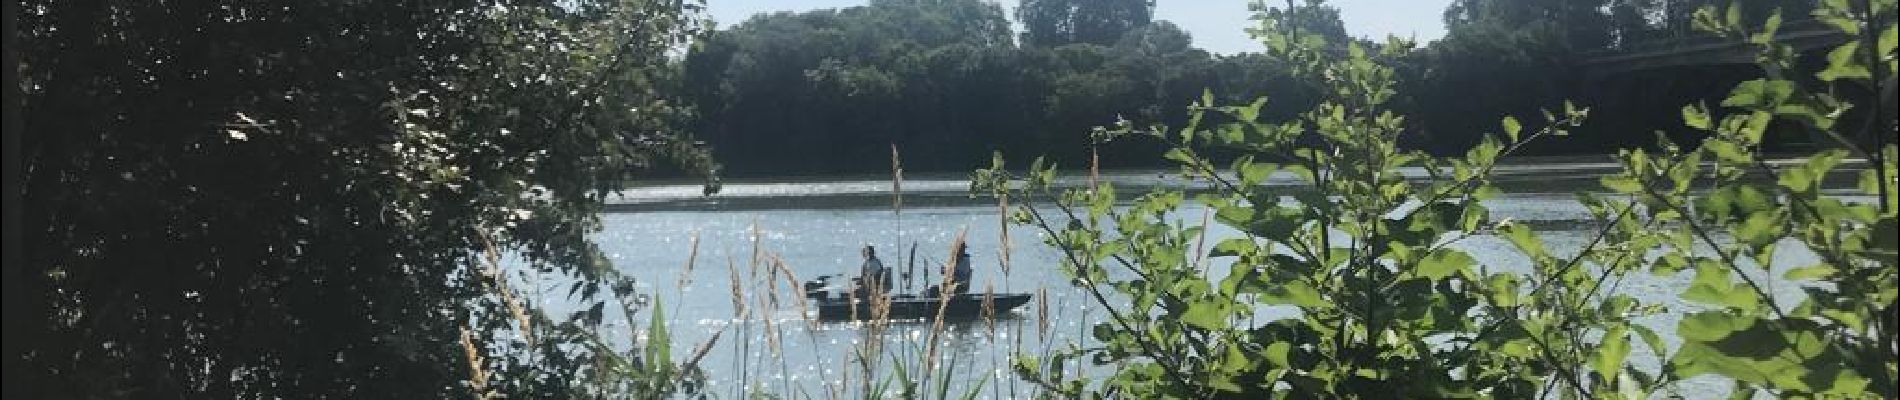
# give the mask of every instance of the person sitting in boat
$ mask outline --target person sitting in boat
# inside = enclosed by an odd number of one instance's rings
[[[945,294],[952,296],[969,293],[969,279],[971,279],[971,269],[969,269],[969,246],[963,246],[962,242],[956,245],[956,260],[944,265],[944,281],[937,282],[937,286],[932,286],[923,290],[923,298],[936,298]]]
[[[861,267],[859,282],[859,292],[861,296],[868,297],[873,294],[882,294],[889,290],[892,284],[892,275],[878,257],[873,246],[867,244],[862,250],[862,254],[865,259]]]
[[[955,248],[955,254],[953,262],[946,264],[944,273],[945,281],[927,291],[928,297],[935,297],[939,294],[947,293],[953,295],[967,293],[969,289],[972,277],[971,258],[967,250],[967,246],[962,243],[958,243]]]

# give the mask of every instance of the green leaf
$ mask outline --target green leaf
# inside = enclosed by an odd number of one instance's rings
[[[1727,27],[1718,18],[1715,14],[1718,10],[1717,7],[1710,6],[1698,7],[1693,13],[1691,20],[1693,28],[1698,32],[1705,32],[1719,35],[1727,31]]]
[[[1750,214],[1739,224],[1731,226],[1731,232],[1738,241],[1749,245],[1754,248],[1759,248],[1769,245],[1782,238],[1786,233],[1786,215],[1778,211],[1765,211]]]
[[[1637,324],[1633,324],[1629,326],[1653,352],[1659,356],[1664,356],[1668,353],[1669,348],[1658,333],[1648,327]]]
[[[1802,280],[1814,280],[1834,276],[1839,270],[1831,265],[1823,264],[1819,264],[1810,266],[1795,268],[1784,273],[1784,279],[1799,281]]]
[[[663,302],[656,297],[652,306],[652,314],[649,321],[649,339],[645,346],[647,353],[647,361],[656,365],[670,366],[673,361],[670,354],[671,344],[671,338],[667,326],[667,322],[664,316],[664,309]]]
[[[1900,31],[1896,30],[1900,25],[1889,24],[1878,37],[1877,41],[1876,54],[1889,55],[1894,54],[1896,50],[1896,44],[1900,44]]]
[[[1730,3],[1729,7],[1727,7],[1723,22],[1725,23],[1725,26],[1731,29],[1735,29],[1742,26],[1742,11],[1740,3]]]
[[[1182,322],[1192,326],[1207,330],[1223,330],[1229,326],[1228,318],[1230,314],[1229,309],[1224,301],[1212,300],[1203,300],[1190,303],[1181,317]]]
[[[1524,254],[1532,257],[1536,261],[1549,256],[1542,241],[1528,225],[1512,223],[1504,224],[1498,228],[1500,234],[1519,249]]]
[[[1651,265],[1651,273],[1657,276],[1671,276],[1690,266],[1691,262],[1683,255],[1679,253],[1671,252],[1658,257]]]
[[[1720,104],[1730,107],[1758,107],[1764,109],[1768,109],[1785,101],[1794,93],[1795,87],[1793,82],[1782,80],[1757,79],[1743,82],[1734,87],[1729,96]]]
[[[1242,237],[1243,238],[1231,238],[1220,241],[1210,252],[1209,257],[1221,257],[1240,256],[1252,254],[1259,249],[1251,239]]]
[[[1721,137],[1712,137],[1704,141],[1702,149],[1707,151],[1715,156],[1720,161],[1737,164],[1747,163],[1752,160],[1752,156],[1749,150],[1745,149],[1742,145]]]
[[[1489,210],[1481,204],[1475,202],[1468,203],[1463,213],[1460,214],[1457,229],[1466,232],[1473,232],[1478,230],[1482,226],[1488,223],[1489,219]]]
[[[1733,332],[1743,330],[1753,325],[1753,318],[1733,315],[1729,313],[1717,311],[1706,311],[1694,313],[1684,317],[1679,324],[1678,335],[1685,340],[1705,342],[1719,340],[1726,337]]]
[[[1849,37],[1857,37],[1860,33],[1859,20],[1846,14],[1854,7],[1848,3],[1855,0],[1822,0],[1820,9],[1816,13],[1816,18],[1831,25],[1842,33]]]
[[[1242,145],[1248,142],[1247,133],[1244,127],[1238,124],[1223,124],[1215,127],[1218,140],[1217,142],[1226,145]]]
[[[1181,148],[1173,148],[1164,153],[1164,158],[1186,165],[1192,165],[1196,163],[1196,160],[1192,154],[1186,150]]]
[[[1599,375],[1605,379],[1610,379],[1616,376],[1621,369],[1631,349],[1629,341],[1629,334],[1624,327],[1619,326],[1609,330],[1605,335],[1595,354],[1594,366]]]
[[[1227,374],[1235,374],[1250,369],[1254,362],[1239,344],[1231,344],[1223,346],[1224,350],[1216,365],[1217,371]]]
[[[1627,374],[1619,375],[1617,379],[1617,395],[1624,399],[1646,399],[1650,397],[1644,388],[1650,385],[1650,380],[1646,378],[1641,378],[1641,371],[1632,371],[1632,374]]]
[[[1506,320],[1498,322],[1499,326],[1488,345],[1498,353],[1508,357],[1523,359],[1531,358],[1536,356],[1535,349],[1537,344],[1531,338],[1531,333],[1524,326],[1524,320]]]
[[[1773,121],[1773,114],[1766,111],[1758,111],[1749,114],[1739,128],[1739,132],[1747,144],[1757,144],[1761,143],[1762,138]],[[1766,105],[1763,108],[1773,109],[1774,105]]]
[[[1518,292],[1519,281],[1516,275],[1505,273],[1498,273],[1487,278],[1486,285],[1490,292],[1489,297],[1493,304],[1500,307],[1511,307],[1519,305]]]
[[[1719,261],[1705,259],[1695,262],[1696,275],[1689,288],[1681,294],[1682,299],[1718,306],[1731,307],[1742,310],[1755,310],[1759,305],[1759,296],[1749,288],[1738,286],[1735,282],[1730,268]]]
[[[1771,43],[1782,24],[1783,20],[1783,16],[1780,9],[1778,8],[1772,11],[1768,18],[1762,25],[1762,30],[1758,35],[1757,43],[1764,44]]]
[[[1507,116],[1502,119],[1501,124],[1504,131],[1513,143],[1520,141],[1520,134],[1522,127],[1521,123],[1515,118],[1511,116]]]
[[[1823,111],[1819,103],[1812,101],[1791,101],[1779,105],[1773,109],[1774,115],[1791,119],[1809,126],[1814,129],[1830,129],[1835,122],[1836,115],[1830,115],[1828,111]]]
[[[1805,163],[1799,166],[1782,171],[1777,183],[1793,192],[1806,194],[1818,192],[1825,176],[1837,166],[1847,155],[1846,151],[1837,149],[1821,152],[1808,158]]]
[[[1237,159],[1234,165],[1235,171],[1243,183],[1250,185],[1267,181],[1273,174],[1279,170],[1279,166],[1271,163],[1255,163],[1250,156],[1244,156],[1243,159]]]
[[[1599,178],[1601,185],[1617,193],[1636,193],[1643,191],[1643,185],[1635,178],[1623,175],[1607,175]]]
[[[1325,301],[1320,293],[1313,287],[1304,281],[1296,280],[1272,286],[1265,289],[1261,298],[1262,302],[1266,304],[1277,304],[1292,305],[1302,307],[1328,307],[1332,304]]]
[[[1257,120],[1261,109],[1263,109],[1269,99],[1263,96],[1258,98],[1247,106],[1240,108],[1238,119],[1245,122],[1251,122]]]
[[[1292,346],[1289,342],[1280,341],[1282,342],[1275,342],[1267,346],[1264,352],[1268,362],[1272,363],[1275,367],[1286,368],[1293,366],[1288,356]]]
[[[1690,104],[1683,107],[1681,111],[1683,120],[1687,126],[1700,130],[1708,130],[1712,128],[1712,119],[1708,111],[1701,104]]]
[[[1856,186],[1863,194],[1874,195],[1878,194],[1882,185],[1879,174],[1877,174],[1875,170],[1870,168],[1861,171]]]
[[[1455,275],[1464,276],[1469,274],[1470,268],[1476,264],[1476,260],[1465,252],[1447,248],[1441,248],[1433,251],[1418,263],[1414,273],[1421,277],[1436,280],[1440,280]]]
[[[1839,46],[1828,53],[1828,64],[1827,68],[1816,74],[1817,78],[1827,82],[1831,82],[1842,79],[1868,79],[1872,77],[1867,67],[1859,62],[1858,53],[1861,45],[1861,41],[1855,40]]]
[[[1735,185],[1720,188],[1707,194],[1697,200],[1697,208],[1705,212],[1715,221],[1725,223],[1747,218],[1755,214],[1775,211],[1779,206],[1768,193],[1752,185]]]

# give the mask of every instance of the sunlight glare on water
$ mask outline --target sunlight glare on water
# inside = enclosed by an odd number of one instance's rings
[[[890,182],[867,177],[799,181],[728,183],[720,194],[702,199],[697,185],[657,185],[627,189],[618,209],[602,216],[605,227],[596,239],[618,268],[640,280],[643,292],[663,300],[676,354],[697,347],[719,332],[722,339],[700,364],[714,383],[715,395],[737,397],[745,386],[728,384],[741,380],[777,391],[820,393],[860,367],[851,363],[857,347],[868,341],[895,343],[879,368],[889,370],[891,356],[920,359],[931,334],[929,321],[901,321],[876,334],[862,323],[809,323],[799,312],[800,291],[765,262],[778,259],[798,281],[834,274],[856,274],[863,245],[875,246],[884,262],[897,272],[898,291],[916,292],[934,281],[959,232],[966,232],[974,260],[976,288],[993,287],[997,293],[1048,293],[1049,326],[1038,326],[1036,301],[998,317],[993,325],[984,321],[948,323],[940,336],[941,363],[955,363],[953,381],[968,383],[991,374],[981,396],[1005,398],[1025,396],[1033,389],[1008,372],[1012,354],[1043,355],[1066,346],[1091,346],[1090,326],[1102,320],[1098,305],[1058,271],[1059,254],[1044,245],[1031,227],[1010,227],[1009,273],[1000,268],[1001,221],[996,204],[969,196],[964,176],[946,175],[904,181],[906,208],[895,214],[891,208]],[[1609,164],[1584,164],[1505,168],[1501,184],[1514,193],[1487,202],[1495,221],[1507,218],[1537,227],[1553,250],[1574,251],[1596,232],[1588,213],[1567,190],[1589,187]],[[1629,279],[1614,289],[1679,310],[1696,308],[1675,297],[1688,276]],[[1522,273],[1525,259],[1501,238],[1478,237],[1456,244],[1490,267]],[[1157,170],[1105,174],[1121,193],[1139,193],[1149,188],[1200,189]],[[1686,394],[1726,391],[1726,383],[1698,380],[1680,386]],[[1675,319],[1666,316],[1640,321],[1664,334],[1673,347]],[[1190,202],[1172,217],[1197,224],[1207,210]],[[1813,258],[1801,250],[1778,253],[1783,268]],[[732,290],[735,278],[747,293],[744,316],[735,309]],[[1776,286],[1777,300],[1792,301],[1800,295],[1796,284]],[[1218,225],[1209,230],[1209,243],[1240,233]],[[1260,318],[1293,317],[1294,309],[1262,309]],[[1640,345],[1632,362],[1654,368]],[[1112,369],[1083,363],[1081,373],[1101,374]],[[1086,182],[1071,176],[1058,184],[1076,188]],[[1209,275],[1224,275],[1226,268],[1216,259]],[[561,293],[544,293],[549,302],[561,302]]]

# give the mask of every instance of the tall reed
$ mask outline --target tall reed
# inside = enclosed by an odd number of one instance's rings
[[[973,398],[994,379],[995,372],[978,369],[982,359],[944,350],[953,333],[947,317],[951,298],[974,282],[959,282],[954,274],[943,274],[934,312],[921,325],[891,319],[894,304],[890,295],[867,296],[855,289],[836,294],[855,306],[849,309],[850,322],[822,323],[813,316],[816,307],[806,298],[800,275],[813,276],[809,269],[803,275],[767,241],[765,224],[755,218],[745,228],[747,261],[744,272],[733,255],[727,256],[727,277],[733,310],[732,324],[724,326],[692,351],[686,365],[697,366],[718,345],[731,345],[733,369],[724,374],[736,378],[719,397],[754,397],[769,391],[781,398],[947,398],[960,386],[963,398]],[[910,243],[902,288],[873,287],[869,293],[902,294],[911,292],[917,269],[953,268],[960,250],[968,244],[969,227],[965,227],[956,234],[946,263],[938,263],[930,256],[918,257],[918,243]],[[803,342],[815,349],[822,348],[821,335],[836,328],[856,331],[848,350],[837,353],[837,363],[799,363],[792,348]],[[991,278],[977,296],[982,296],[981,321],[959,326],[957,332],[999,338],[1008,335],[997,323],[996,282]],[[898,231],[899,250],[905,245],[903,175],[900,149],[893,144],[891,156],[891,211]],[[700,236],[695,231],[686,267],[677,281],[683,286],[695,281],[693,265],[699,256]],[[1008,277],[1011,260],[1007,227],[998,236],[998,266]],[[808,386],[794,381],[799,364],[817,372],[820,385]],[[974,385],[957,379],[959,374],[983,375]],[[1045,306],[1039,331],[1049,330]],[[1023,327],[1018,324],[1015,348],[1020,349]],[[780,311],[797,313],[796,321],[782,318]],[[763,351],[754,354],[752,342],[762,340]],[[1010,209],[1008,200],[997,203],[999,213]],[[1003,362],[993,353],[988,362],[998,366]],[[866,280],[860,284],[879,286],[882,280]],[[1007,215],[1001,215],[998,223],[1008,224]],[[785,293],[780,285],[792,288],[795,292]],[[802,327],[804,339],[795,338]],[[1002,398],[1000,389],[990,393]]]

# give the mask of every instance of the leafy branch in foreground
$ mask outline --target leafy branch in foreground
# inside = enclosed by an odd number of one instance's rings
[[[1850,39],[1832,50],[1811,85],[1790,77],[1796,53],[1772,39],[1781,19],[1776,13],[1759,32],[1745,28],[1737,7],[1699,11],[1698,26],[1758,46],[1766,78],[1740,83],[1721,105],[1733,113],[1718,117],[1702,105],[1683,108],[1684,123],[1711,136],[1692,151],[1663,140],[1657,153],[1632,149],[1618,155],[1625,171],[1601,179],[1612,195],[1578,195],[1601,228],[1569,256],[1550,248],[1526,224],[1492,223],[1482,202],[1499,194],[1489,183],[1495,161],[1531,139],[1564,133],[1586,114],[1568,105],[1545,129],[1528,135],[1513,118],[1462,158],[1440,159],[1395,148],[1404,120],[1381,108],[1392,94],[1390,71],[1381,61],[1404,51],[1405,43],[1390,43],[1374,52],[1358,45],[1335,46],[1277,23],[1268,12],[1262,31],[1272,57],[1295,62],[1307,81],[1323,83],[1326,101],[1294,121],[1258,122],[1265,99],[1241,106],[1196,105],[1185,129],[1136,129],[1126,122],[1101,137],[1141,132],[1167,140],[1184,173],[1216,189],[1197,198],[1220,223],[1243,234],[1203,248],[1209,226],[1186,226],[1177,216],[1187,194],[1165,190],[1145,194],[1121,210],[1111,185],[1053,193],[1054,168],[1036,164],[1027,176],[1015,177],[999,161],[973,178],[974,190],[1054,203],[1057,216],[1022,201],[1015,220],[1044,229],[1050,244],[1068,255],[1064,267],[1114,318],[1094,328],[1103,348],[1058,355],[1054,362],[1085,356],[1122,367],[1098,385],[1048,376],[1041,359],[1022,358],[1017,373],[1058,394],[1078,397],[1092,391],[1138,396],[1202,397],[1220,395],[1340,396],[1527,397],[1554,393],[1603,398],[1645,398],[1683,379],[1714,374],[1736,380],[1736,395],[1876,397],[1896,390],[1896,239],[1895,59],[1894,1],[1823,1],[1814,15]],[[1682,298],[1702,307],[1680,313],[1678,348],[1635,319],[1664,310],[1617,290],[1628,273],[1645,268],[1661,276],[1695,270]],[[1788,162],[1772,162],[1759,154],[1763,136],[1772,129],[1805,129],[1835,139],[1839,147]],[[1481,234],[1508,242],[1529,259],[1528,266],[1484,266],[1454,245]],[[1852,156],[1867,164],[1852,193],[1823,191],[1825,181]],[[1661,361],[1654,370],[1629,366],[1637,338]],[[1231,162],[1219,165],[1210,154],[1233,155]],[[1812,263],[1785,266],[1789,254]],[[1232,260],[1224,272],[1209,259]]]
[[[1216,190],[1195,197],[1219,223],[1242,233],[1204,248],[1208,227],[1183,224],[1177,216],[1188,195],[1172,189],[1146,193],[1121,210],[1112,184],[1054,193],[1054,167],[1037,164],[1022,178],[1006,172],[1000,160],[973,176],[974,190],[1024,199],[1015,220],[1043,229],[1050,244],[1065,253],[1064,270],[1112,316],[1093,330],[1103,348],[1060,356],[1121,366],[1096,387],[1080,381],[1049,382],[1040,359],[1023,358],[1016,369],[1024,378],[1072,397],[1094,390],[1136,397],[1264,396],[1268,395],[1384,397],[1396,392],[1438,397],[1528,397],[1555,391],[1591,396],[1615,391],[1639,398],[1657,374],[1626,367],[1632,318],[1654,309],[1627,297],[1608,297],[1578,288],[1620,277],[1634,263],[1602,264],[1552,254],[1526,225],[1492,221],[1482,201],[1499,195],[1490,178],[1499,158],[1538,138],[1566,135],[1588,112],[1569,105],[1560,113],[1546,112],[1547,126],[1530,132],[1515,117],[1502,120],[1502,136],[1491,135],[1461,158],[1441,158],[1397,148],[1405,120],[1385,108],[1395,93],[1391,60],[1408,52],[1411,44],[1395,40],[1376,47],[1355,43],[1335,44],[1274,18],[1297,13],[1261,8],[1267,55],[1293,64],[1295,72],[1327,95],[1318,106],[1288,121],[1261,121],[1265,98],[1240,106],[1216,106],[1210,94],[1193,107],[1186,127],[1137,129],[1129,122],[1099,133],[1104,140],[1140,132],[1171,144],[1167,157],[1181,165],[1183,175],[1205,182]],[[1504,237],[1531,257],[1530,268],[1489,268],[1453,244],[1486,233]],[[1039,199],[1054,205],[1054,214],[1032,205]],[[1276,310],[1298,310],[1290,316],[1274,317]],[[1216,155],[1232,155],[1229,162],[1216,163]]]
[[[1704,8],[1696,14],[1697,27],[1757,47],[1764,78],[1739,83],[1721,103],[1727,116],[1697,104],[1682,108],[1683,123],[1710,136],[1699,148],[1684,152],[1665,142],[1662,155],[1630,150],[1619,156],[1625,171],[1603,179],[1604,185],[1628,200],[1602,200],[1591,205],[1619,203],[1641,206],[1643,218],[1668,230],[1621,228],[1617,242],[1600,250],[1659,255],[1648,266],[1655,274],[1670,275],[1693,269],[1693,281],[1680,297],[1708,308],[1684,315],[1676,331],[1684,343],[1668,361],[1667,370],[1678,377],[1717,375],[1735,380],[1737,393],[1767,392],[1778,396],[1891,397],[1896,389],[1896,252],[1896,210],[1894,125],[1895,1],[1823,1],[1813,15],[1850,39],[1827,53],[1826,65],[1809,80],[1794,78],[1796,52],[1772,39],[1783,17],[1777,12],[1758,31],[1743,24],[1740,7]],[[1771,162],[1762,152],[1763,137],[1778,129],[1808,130],[1833,139],[1835,146],[1788,162]],[[1866,164],[1852,192],[1824,191],[1825,184],[1851,156]],[[1788,254],[1812,254],[1811,261],[1789,266]],[[1682,164],[1676,171],[1657,171],[1659,164]]]

